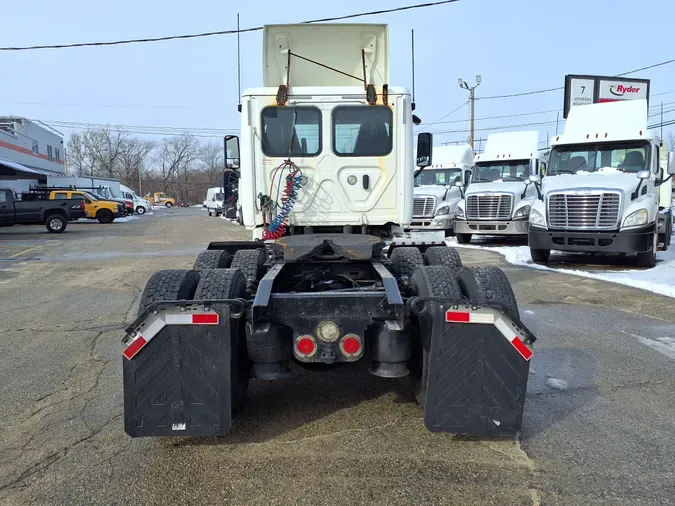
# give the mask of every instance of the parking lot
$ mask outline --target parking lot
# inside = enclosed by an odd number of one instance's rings
[[[323,374],[297,370],[289,379],[268,383],[255,380],[248,391],[252,402],[235,421],[231,435],[217,439],[131,439],[124,433],[120,342],[127,324],[134,320],[144,283],[155,270],[188,267],[211,240],[249,239],[248,231],[196,208],[176,208],[105,226],[74,223],[58,237],[37,226],[0,229],[0,389],[0,409],[5,416],[0,441],[0,503],[5,504],[421,504],[675,504],[675,355],[660,343],[675,338],[673,299],[617,284],[506,264],[501,256],[486,250],[459,249],[465,264],[498,264],[512,281],[524,323],[538,336],[531,368],[522,434],[519,439],[467,439],[427,432],[406,380],[386,380],[369,375],[363,362]]]

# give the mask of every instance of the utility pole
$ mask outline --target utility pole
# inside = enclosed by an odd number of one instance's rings
[[[461,78],[458,79],[458,83],[460,87],[469,91],[470,92],[470,96],[469,100],[470,104],[470,132],[469,143],[474,150],[474,118],[475,88],[479,86],[481,82],[481,76],[477,74],[476,79],[476,83],[473,87],[469,87],[469,85]]]
[[[662,142],[663,138],[663,102],[661,102],[661,116],[660,135],[660,139]]]

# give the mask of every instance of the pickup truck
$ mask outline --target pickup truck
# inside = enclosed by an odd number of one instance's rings
[[[0,188],[0,226],[4,227],[19,224],[44,224],[48,231],[52,233],[61,233],[66,230],[68,222],[85,216],[85,204],[82,198],[63,199],[57,201],[53,200],[39,199],[18,200],[13,190],[6,188]]]
[[[42,187],[33,187],[30,191],[31,195],[36,195],[40,198],[54,200],[64,200],[76,198],[84,200],[85,206],[85,218],[98,220],[102,224],[112,223],[115,219],[126,215],[125,209],[123,204],[118,202],[105,200],[88,191],[82,190],[75,190],[64,188]]]

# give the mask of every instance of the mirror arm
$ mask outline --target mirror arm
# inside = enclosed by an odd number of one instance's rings
[[[424,169],[424,167],[419,167],[417,171],[415,172],[413,177],[416,178]]]
[[[636,189],[631,195],[631,199],[632,201],[637,199],[638,197],[639,189],[640,191],[643,181],[642,179],[641,179],[638,184]]]
[[[541,192],[541,190],[539,184],[535,183],[534,183],[537,191],[538,197],[539,200],[543,202],[544,200],[543,195]]]
[[[531,183],[526,183],[525,186],[523,193],[521,195],[521,199],[524,199],[526,196],[527,189]]]

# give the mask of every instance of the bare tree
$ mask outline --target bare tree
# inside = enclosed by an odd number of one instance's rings
[[[224,165],[223,146],[216,143],[210,142],[202,147],[200,151],[199,160],[208,182],[210,186],[217,186],[222,185]]]
[[[194,192],[191,192],[188,185],[190,173],[196,168],[196,162],[198,158],[200,149],[200,145],[197,139],[193,136],[189,134],[181,134],[183,135],[164,139],[159,148],[154,160],[154,165],[161,184],[162,191],[167,192],[172,183],[181,183],[175,185],[180,198],[188,201]]]
[[[666,151],[669,152],[675,151],[675,135],[672,131],[667,133],[664,140],[666,148]]]
[[[102,137],[98,135],[92,130],[88,130],[82,133],[76,133],[71,136],[67,144],[67,160],[68,166],[73,168],[73,172],[77,175],[84,176],[94,176],[99,175],[100,163],[100,159],[99,154],[102,150]]]
[[[130,187],[134,187],[138,186],[144,172],[146,160],[156,145],[153,141],[147,141],[136,138],[126,138],[121,148],[118,161],[119,165],[118,175],[123,184]],[[138,191],[143,191],[139,186]]]

